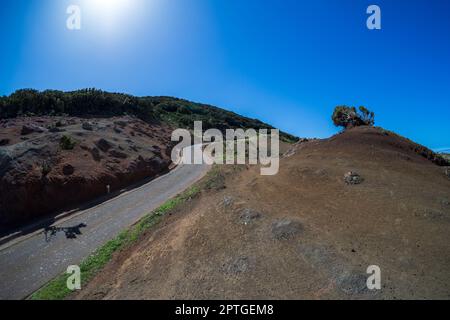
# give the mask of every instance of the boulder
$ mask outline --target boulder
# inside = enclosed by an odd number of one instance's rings
[[[364,180],[358,173],[350,171],[344,175],[344,180],[346,184],[350,185],[354,185],[361,184]]]
[[[45,129],[36,125],[32,124],[27,124],[22,126],[21,135],[27,135],[33,133],[40,133],[45,132]]]
[[[126,121],[118,120],[120,121],[115,121],[114,124],[122,128],[126,127],[128,123]]]
[[[128,157],[127,154],[124,153],[116,150],[111,150],[109,153],[110,156],[116,158],[122,159],[126,159]]]
[[[105,139],[102,138],[96,142],[96,146],[102,151],[104,152],[108,152],[112,147],[113,146],[110,142]]]
[[[10,168],[12,160],[12,158],[9,152],[5,151],[7,150],[0,149],[0,177],[3,177],[5,174]]]
[[[88,122],[84,122],[82,125],[82,129],[89,131],[93,131],[93,126],[92,124]]]
[[[63,166],[63,170],[62,170],[64,175],[66,176],[70,176],[71,175],[75,172],[75,168],[71,165],[69,164],[67,164]]]
[[[101,159],[101,157],[100,152],[98,148],[95,147],[91,149],[90,152],[92,156],[95,161],[100,161]]]
[[[54,133],[64,132],[66,130],[59,127],[54,126],[54,127],[49,128],[49,132]]]

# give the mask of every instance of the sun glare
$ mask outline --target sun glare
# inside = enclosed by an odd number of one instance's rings
[[[142,4],[142,0],[84,0],[83,5],[84,10],[95,26],[104,32],[117,32],[123,29],[125,25],[129,25],[131,21],[133,21],[135,17],[139,12],[139,8]]]
[[[87,0],[88,8],[97,14],[101,13],[102,16],[107,17],[113,17],[120,13],[124,11],[128,8],[133,5],[134,0]]]

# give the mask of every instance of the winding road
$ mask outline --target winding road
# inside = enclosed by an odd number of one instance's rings
[[[171,172],[135,189],[131,190],[91,208],[72,214],[67,218],[53,225],[60,230],[50,237],[45,236],[44,230],[40,230],[30,235],[11,241],[0,248],[0,299],[23,299],[66,270],[69,265],[78,264],[98,248],[116,236],[123,230],[135,223],[144,216],[171,198],[182,192],[205,175],[210,167],[205,164],[196,165],[180,164]]]

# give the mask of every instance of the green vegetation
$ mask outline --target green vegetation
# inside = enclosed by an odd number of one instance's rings
[[[52,170],[51,165],[49,162],[50,161],[43,161],[41,168],[42,177],[43,176],[47,176],[51,171]]]
[[[143,218],[136,224],[128,229],[119,234],[116,238],[108,242],[87,258],[80,264],[82,286],[86,285],[111,259],[114,253],[127,247],[136,242],[142,235],[160,222],[163,217],[187,201],[197,196],[202,190],[209,189],[217,184],[215,180],[221,180],[223,175],[219,171],[218,167],[215,167],[209,171],[206,177],[186,191],[172,199],[169,200],[161,206]],[[69,275],[64,273],[51,281],[39,290],[33,294],[30,298],[34,300],[60,300],[66,298],[71,292],[66,285]]]
[[[362,106],[357,110],[355,107],[343,106],[337,106],[334,110],[332,117],[332,120],[335,126],[341,126],[346,129],[358,126],[368,125],[373,126],[375,122],[375,117],[374,112],[369,111],[368,109]]]
[[[443,156],[442,157],[448,161],[450,161],[450,154],[446,153],[443,153],[439,155]]]
[[[61,137],[60,142],[60,147],[64,150],[73,150],[76,144],[76,142],[69,136],[65,135]]]
[[[244,129],[253,128],[257,130],[265,128],[270,129],[274,127],[257,120],[244,117],[229,111],[208,105],[191,102],[186,100],[169,97],[135,97],[130,95],[117,93],[110,93],[95,89],[86,89],[70,92],[64,92],[52,90],[40,91],[29,89],[21,89],[7,97],[0,97],[0,118],[13,118],[19,116],[47,115],[54,116],[58,115],[79,116],[106,116],[133,115],[147,122],[164,122],[178,128],[193,129],[193,121],[202,121],[204,129],[215,128],[223,131],[230,128],[235,129],[240,128]],[[296,142],[299,138],[280,131],[280,138],[287,142]]]
[[[429,160],[435,164],[439,166],[450,166],[450,159],[443,154],[434,152],[434,151],[411,140],[409,138],[403,137],[392,131],[380,127],[376,127],[384,136],[393,136],[402,139],[404,139],[409,142],[410,149],[421,156]]]

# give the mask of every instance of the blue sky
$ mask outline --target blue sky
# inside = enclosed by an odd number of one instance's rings
[[[140,95],[170,95],[215,105],[268,122],[284,130],[302,137],[326,137],[337,132],[329,119],[335,105],[364,105],[376,112],[377,124],[433,148],[450,147],[450,5],[450,1],[442,0],[393,1],[331,0],[300,1],[296,0],[124,0],[133,3],[114,11],[105,0],[3,0],[0,15],[0,94],[6,95],[20,88],[73,90],[88,87]],[[66,28],[66,9],[69,4],[79,4],[82,10],[82,30],[71,31]],[[382,12],[382,30],[369,31],[366,27],[366,8],[371,4],[379,5]],[[101,6],[94,9],[86,1],[92,1]]]

